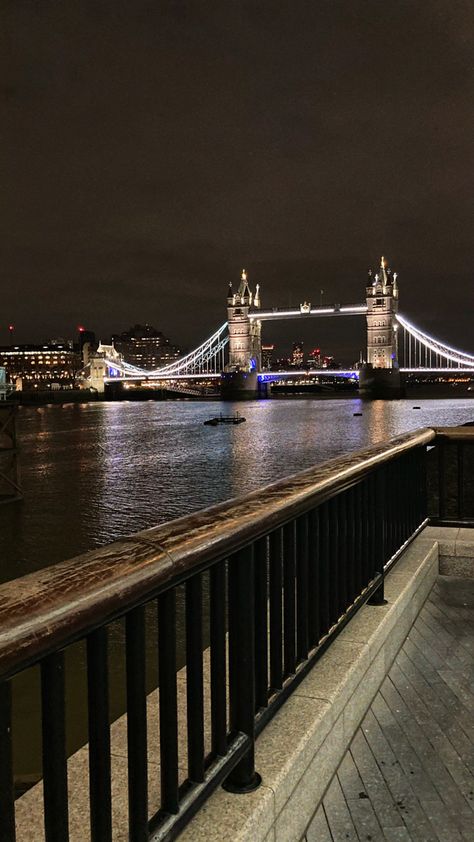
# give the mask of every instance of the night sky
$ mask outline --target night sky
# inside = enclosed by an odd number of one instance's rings
[[[260,281],[264,307],[319,301],[322,287],[326,302],[356,303],[363,300],[367,269],[385,254],[399,274],[400,310],[419,325],[462,349],[474,351],[472,324],[474,243],[474,5],[471,0],[294,0],[290,2],[93,0],[2,0],[2,219],[0,342],[7,342],[7,323],[14,322],[17,342],[49,340],[53,336],[71,336],[80,322],[103,338],[136,322],[149,322],[189,349],[224,321],[227,284],[247,268],[251,282]],[[300,337],[350,362],[363,344],[364,326],[361,317],[343,322],[311,320],[303,330],[293,321],[263,331],[282,348]]]

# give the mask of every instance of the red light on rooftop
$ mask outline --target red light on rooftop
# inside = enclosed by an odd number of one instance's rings
[[[13,332],[14,330],[14,325],[12,324],[10,324],[8,328],[10,332]]]
[[[77,328],[78,332],[80,333],[85,332],[85,327],[81,325],[80,324]]]

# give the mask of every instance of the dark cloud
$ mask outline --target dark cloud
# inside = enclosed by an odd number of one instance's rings
[[[146,318],[182,344],[193,345],[223,320],[226,283],[244,264],[262,285],[263,303],[273,305],[317,297],[323,287],[328,299],[351,302],[363,298],[366,268],[386,252],[400,273],[401,309],[414,320],[453,342],[474,350],[470,321],[473,251],[474,96],[473,5],[468,1],[322,0],[318,2],[180,2],[19,0],[3,3],[2,142],[2,308],[5,323],[16,322],[18,339],[40,339],[71,332],[79,321],[105,334]],[[321,334],[349,356],[360,347],[361,326],[323,327],[312,323],[316,345]],[[294,322],[274,329],[277,340],[293,339]]]

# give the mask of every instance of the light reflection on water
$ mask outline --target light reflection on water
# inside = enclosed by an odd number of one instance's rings
[[[0,582],[57,562],[136,531],[238,495],[345,452],[351,451],[421,426],[459,424],[474,419],[473,400],[422,400],[415,411],[413,400],[365,403],[357,398],[336,399],[281,399],[240,404],[197,402],[144,402],[99,403],[19,409],[18,420],[22,481],[25,497],[23,503],[0,507]],[[39,775],[39,745],[33,724],[38,705],[37,680],[30,673],[16,681],[15,762],[20,778]],[[71,751],[87,739],[83,712],[84,686],[84,647],[76,646],[68,661],[69,743]],[[112,632],[112,693],[116,716],[123,705],[123,632],[118,624]],[[237,426],[206,427],[202,422],[217,413],[232,414],[237,408],[248,422]],[[156,635],[151,633],[148,663],[153,664]],[[150,667],[151,682],[156,671]]]
[[[18,423],[24,503],[0,508],[0,540],[1,558],[0,581],[52,564],[124,535],[235,496],[339,454],[359,448],[418,426],[462,423],[474,418],[474,403],[469,400],[423,400],[416,411],[411,400],[363,403],[357,398],[326,400],[300,399],[257,401],[237,405],[197,402],[131,402],[88,404],[19,409]],[[246,425],[206,427],[202,421],[220,411],[230,414],[238,407],[247,419]],[[354,412],[362,412],[362,417],[354,417]]]

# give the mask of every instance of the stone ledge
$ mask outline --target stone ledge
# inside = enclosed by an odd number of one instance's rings
[[[444,527],[427,527],[424,532],[429,538],[437,541],[439,548],[439,572],[443,575],[466,578],[474,578],[474,529],[470,528]]]
[[[262,787],[250,795],[231,795],[221,790],[215,793],[179,837],[182,842],[294,842],[302,837],[352,739],[432,587],[438,572],[438,543],[423,532],[408,548],[386,580],[387,606],[364,606],[342,632],[258,738],[256,748],[256,766],[263,779]]]

